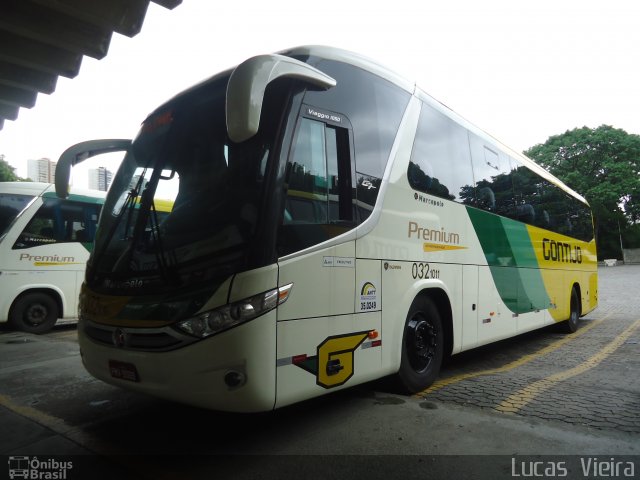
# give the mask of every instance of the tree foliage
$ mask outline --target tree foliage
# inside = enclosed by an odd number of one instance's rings
[[[545,143],[534,146],[524,153],[585,197],[592,207],[596,229],[596,238],[601,257],[620,257],[620,234],[630,230],[632,226],[640,221],[640,135],[630,134],[621,129],[616,129],[610,126],[603,125],[595,129],[584,127],[568,131],[563,134],[550,137]],[[640,245],[624,245],[628,247],[640,247]]]
[[[10,165],[5,159],[4,155],[0,154],[0,181],[17,181],[21,179],[15,174],[15,168]]]

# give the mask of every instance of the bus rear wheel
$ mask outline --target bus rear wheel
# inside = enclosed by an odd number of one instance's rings
[[[16,329],[30,333],[40,334],[52,329],[58,318],[58,307],[54,299],[50,296],[44,293],[28,293],[19,298],[12,307],[9,320],[11,325]]]
[[[580,314],[580,300],[576,287],[572,288],[570,303],[570,315],[568,319],[561,324],[562,331],[566,333],[573,333],[577,331]]]
[[[423,390],[432,384],[438,376],[442,362],[444,349],[444,336],[441,316],[434,302],[426,296],[419,296],[413,302],[407,316],[403,337],[401,364],[397,375],[397,379],[401,390],[406,393],[413,393]]]

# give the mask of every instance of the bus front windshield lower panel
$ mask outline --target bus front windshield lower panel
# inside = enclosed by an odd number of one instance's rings
[[[225,126],[224,103],[227,78],[222,78],[202,92],[178,100],[149,117],[145,122],[120,168],[110,189],[100,222],[98,240],[87,274],[87,282],[93,289],[115,294],[135,289],[140,293],[157,293],[226,278],[231,274],[248,268],[247,259],[253,245],[268,170],[270,142],[259,135],[238,145],[229,141]]]

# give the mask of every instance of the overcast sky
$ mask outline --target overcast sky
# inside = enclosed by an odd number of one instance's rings
[[[607,124],[640,135],[640,0],[481,0],[406,0],[357,2],[329,0],[310,2],[291,0],[213,2],[209,0],[186,0],[172,11],[151,3],[140,34],[131,39],[114,33],[107,57],[99,61],[86,57],[76,79],[60,78],[53,95],[39,95],[34,109],[21,109],[17,121],[6,121],[0,133],[0,153],[25,178],[27,159],[47,157],[56,160],[67,147],[80,141],[97,138],[132,138],[145,116],[159,104],[188,87],[251,56],[305,44],[325,44],[365,54],[396,71],[475,124],[520,152],[550,137],[577,127]]]

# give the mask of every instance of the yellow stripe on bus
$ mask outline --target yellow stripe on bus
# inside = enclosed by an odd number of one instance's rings
[[[85,262],[34,262],[34,266],[40,267],[47,266],[62,266],[71,265],[82,264]]]

